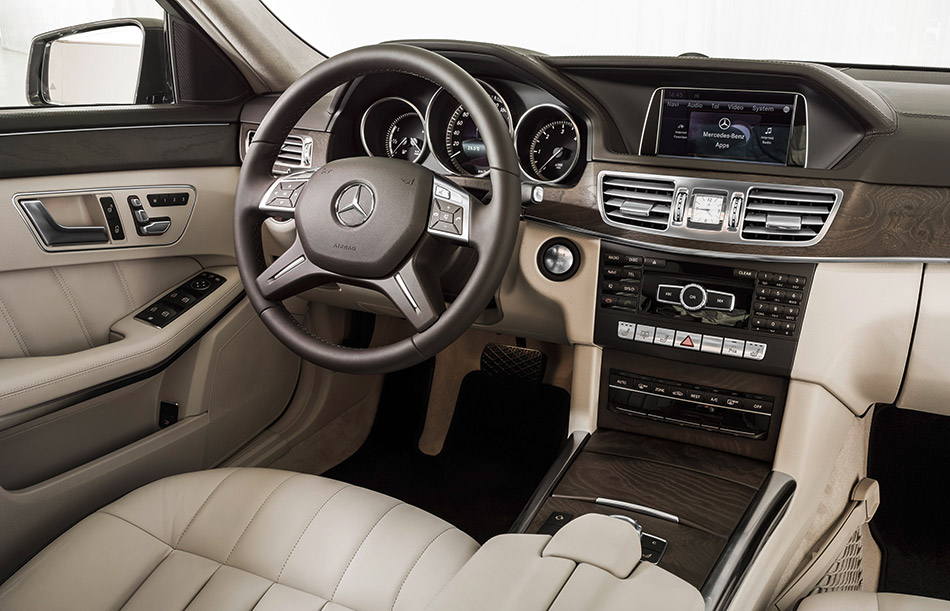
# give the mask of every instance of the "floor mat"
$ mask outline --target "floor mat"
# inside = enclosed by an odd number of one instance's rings
[[[919,595],[950,600],[950,522],[947,518],[947,509],[950,504],[950,461],[947,454],[950,443],[950,417],[888,407],[875,413],[870,440],[869,476],[879,481],[881,488],[881,505],[871,524],[872,532],[882,548],[883,560],[880,591]]]
[[[567,434],[569,395],[565,390],[545,384],[527,384],[489,376],[479,371],[469,373],[463,380],[451,426],[442,452],[436,456],[427,456],[418,450],[434,362],[430,362],[387,376],[374,426],[366,443],[354,456],[325,474],[329,477],[385,493],[443,518],[481,542],[497,534],[507,532],[554,459]]]

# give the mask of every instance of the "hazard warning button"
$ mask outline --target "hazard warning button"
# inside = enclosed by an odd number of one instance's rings
[[[679,348],[694,350],[699,350],[702,342],[702,335],[683,331],[677,331],[675,338],[674,345]]]

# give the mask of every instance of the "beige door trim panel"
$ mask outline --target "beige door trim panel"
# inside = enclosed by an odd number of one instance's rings
[[[50,252],[157,246],[166,246],[177,242],[184,233],[197,202],[196,189],[191,185],[148,185],[128,187],[110,187],[95,189],[16,193],[13,198],[14,204],[40,248]],[[84,227],[92,229],[103,229],[107,241],[55,245],[47,244],[28,208],[30,202],[39,202],[55,223],[68,227]],[[186,203],[178,205],[153,206],[149,196],[186,195]],[[168,221],[167,229],[158,235],[142,235],[138,228],[162,222]],[[140,203],[137,213],[131,205],[134,197]],[[135,215],[144,213],[148,220],[136,221]],[[109,219],[105,211],[114,209],[116,215]]]
[[[226,281],[210,295],[184,312],[162,329],[135,319],[138,310],[118,320],[111,328],[111,334],[115,341],[79,352],[57,356],[12,358],[0,360],[0,418],[37,405],[149,369],[171,357],[193,340],[195,336],[217,319],[244,291],[236,266],[211,268],[207,270],[224,277]]]
[[[232,229],[234,197],[240,167],[206,167],[114,172],[0,179],[0,272],[163,257],[186,256],[203,259],[217,259],[222,265],[234,261],[233,233]],[[177,208],[191,208],[187,222],[187,230],[171,244],[160,245],[157,238],[142,238],[146,243],[129,243],[133,248],[100,248],[85,250],[49,252],[40,247],[28,222],[22,218],[15,197],[24,194],[70,192],[75,193],[112,193],[117,196],[130,188],[116,185],[187,185],[194,188],[195,194],[190,206]],[[127,201],[116,200],[122,221],[128,243],[138,238]],[[176,206],[148,209],[150,216],[169,216]],[[64,216],[62,221],[77,225],[82,223],[82,210],[75,208],[73,214],[80,214],[79,218]],[[178,225],[184,229],[184,221]]]

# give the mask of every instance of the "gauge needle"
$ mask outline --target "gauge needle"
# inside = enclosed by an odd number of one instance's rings
[[[562,155],[565,149],[562,147],[556,147],[552,155],[538,170],[539,173],[544,170],[549,163]]]
[[[408,141],[408,137],[404,138],[403,138],[401,142],[393,148],[394,151],[398,150]]]
[[[421,147],[418,139],[414,137],[411,138],[410,139],[410,143],[413,147],[418,149],[421,148]]]

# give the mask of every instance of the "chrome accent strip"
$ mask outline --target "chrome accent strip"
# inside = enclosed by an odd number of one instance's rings
[[[421,311],[416,301],[409,290],[406,284],[401,275],[397,273],[394,277],[397,284],[404,295],[410,303],[416,313],[418,313]]]
[[[680,521],[679,517],[673,514],[642,505],[620,501],[613,499],[598,497],[593,501],[597,504],[618,509],[621,509],[653,517],[678,524]]]
[[[609,516],[609,517],[617,519],[625,522],[629,524],[635,528],[638,534],[638,538],[642,538],[643,532],[643,527],[639,522],[634,519],[624,515],[618,514],[614,514]]]
[[[0,133],[0,137],[11,136],[21,136],[51,134],[62,133],[87,132],[112,131],[120,130],[143,129],[175,128],[184,127],[227,127],[232,123],[186,123],[184,124],[171,124],[147,125],[99,127],[60,129],[37,131],[15,132],[8,132]]]
[[[425,139],[418,155],[412,161],[412,163],[420,163],[425,156],[428,148],[428,137],[426,133],[426,122],[425,118],[418,108],[407,99],[397,96],[388,96],[377,100],[366,109],[363,114],[360,123],[360,135],[362,144],[365,152],[371,157],[375,156],[368,146],[365,130],[367,118],[372,110],[381,103],[394,101],[403,103],[407,105],[411,111],[417,115],[422,123]]]
[[[608,225],[632,231],[700,241],[740,244],[766,244],[776,247],[805,247],[817,244],[828,232],[843,199],[843,191],[835,188],[819,187],[805,187],[798,185],[698,178],[683,176],[636,173],[608,170],[602,170],[597,177],[597,204],[602,220]],[[752,239],[741,237],[750,195],[753,189],[807,193],[813,193],[834,196],[830,213],[816,236],[810,240],[789,242]],[[604,182],[611,178],[673,182],[674,199],[670,204],[675,206],[675,195],[681,189],[687,189],[690,195],[687,201],[686,218],[683,225],[672,224],[672,210],[669,224],[664,230],[653,229],[621,223],[611,219],[606,212],[604,192]],[[727,212],[735,193],[743,193],[744,199],[738,230],[729,231],[726,223],[721,223],[718,227],[707,229],[689,228],[688,223],[693,204],[692,199],[698,190],[703,192],[712,191],[725,191],[726,195],[723,204],[723,212]]]
[[[305,256],[301,255],[296,259],[280,270],[271,278],[272,281],[278,279],[295,268],[302,264],[305,260]]]

